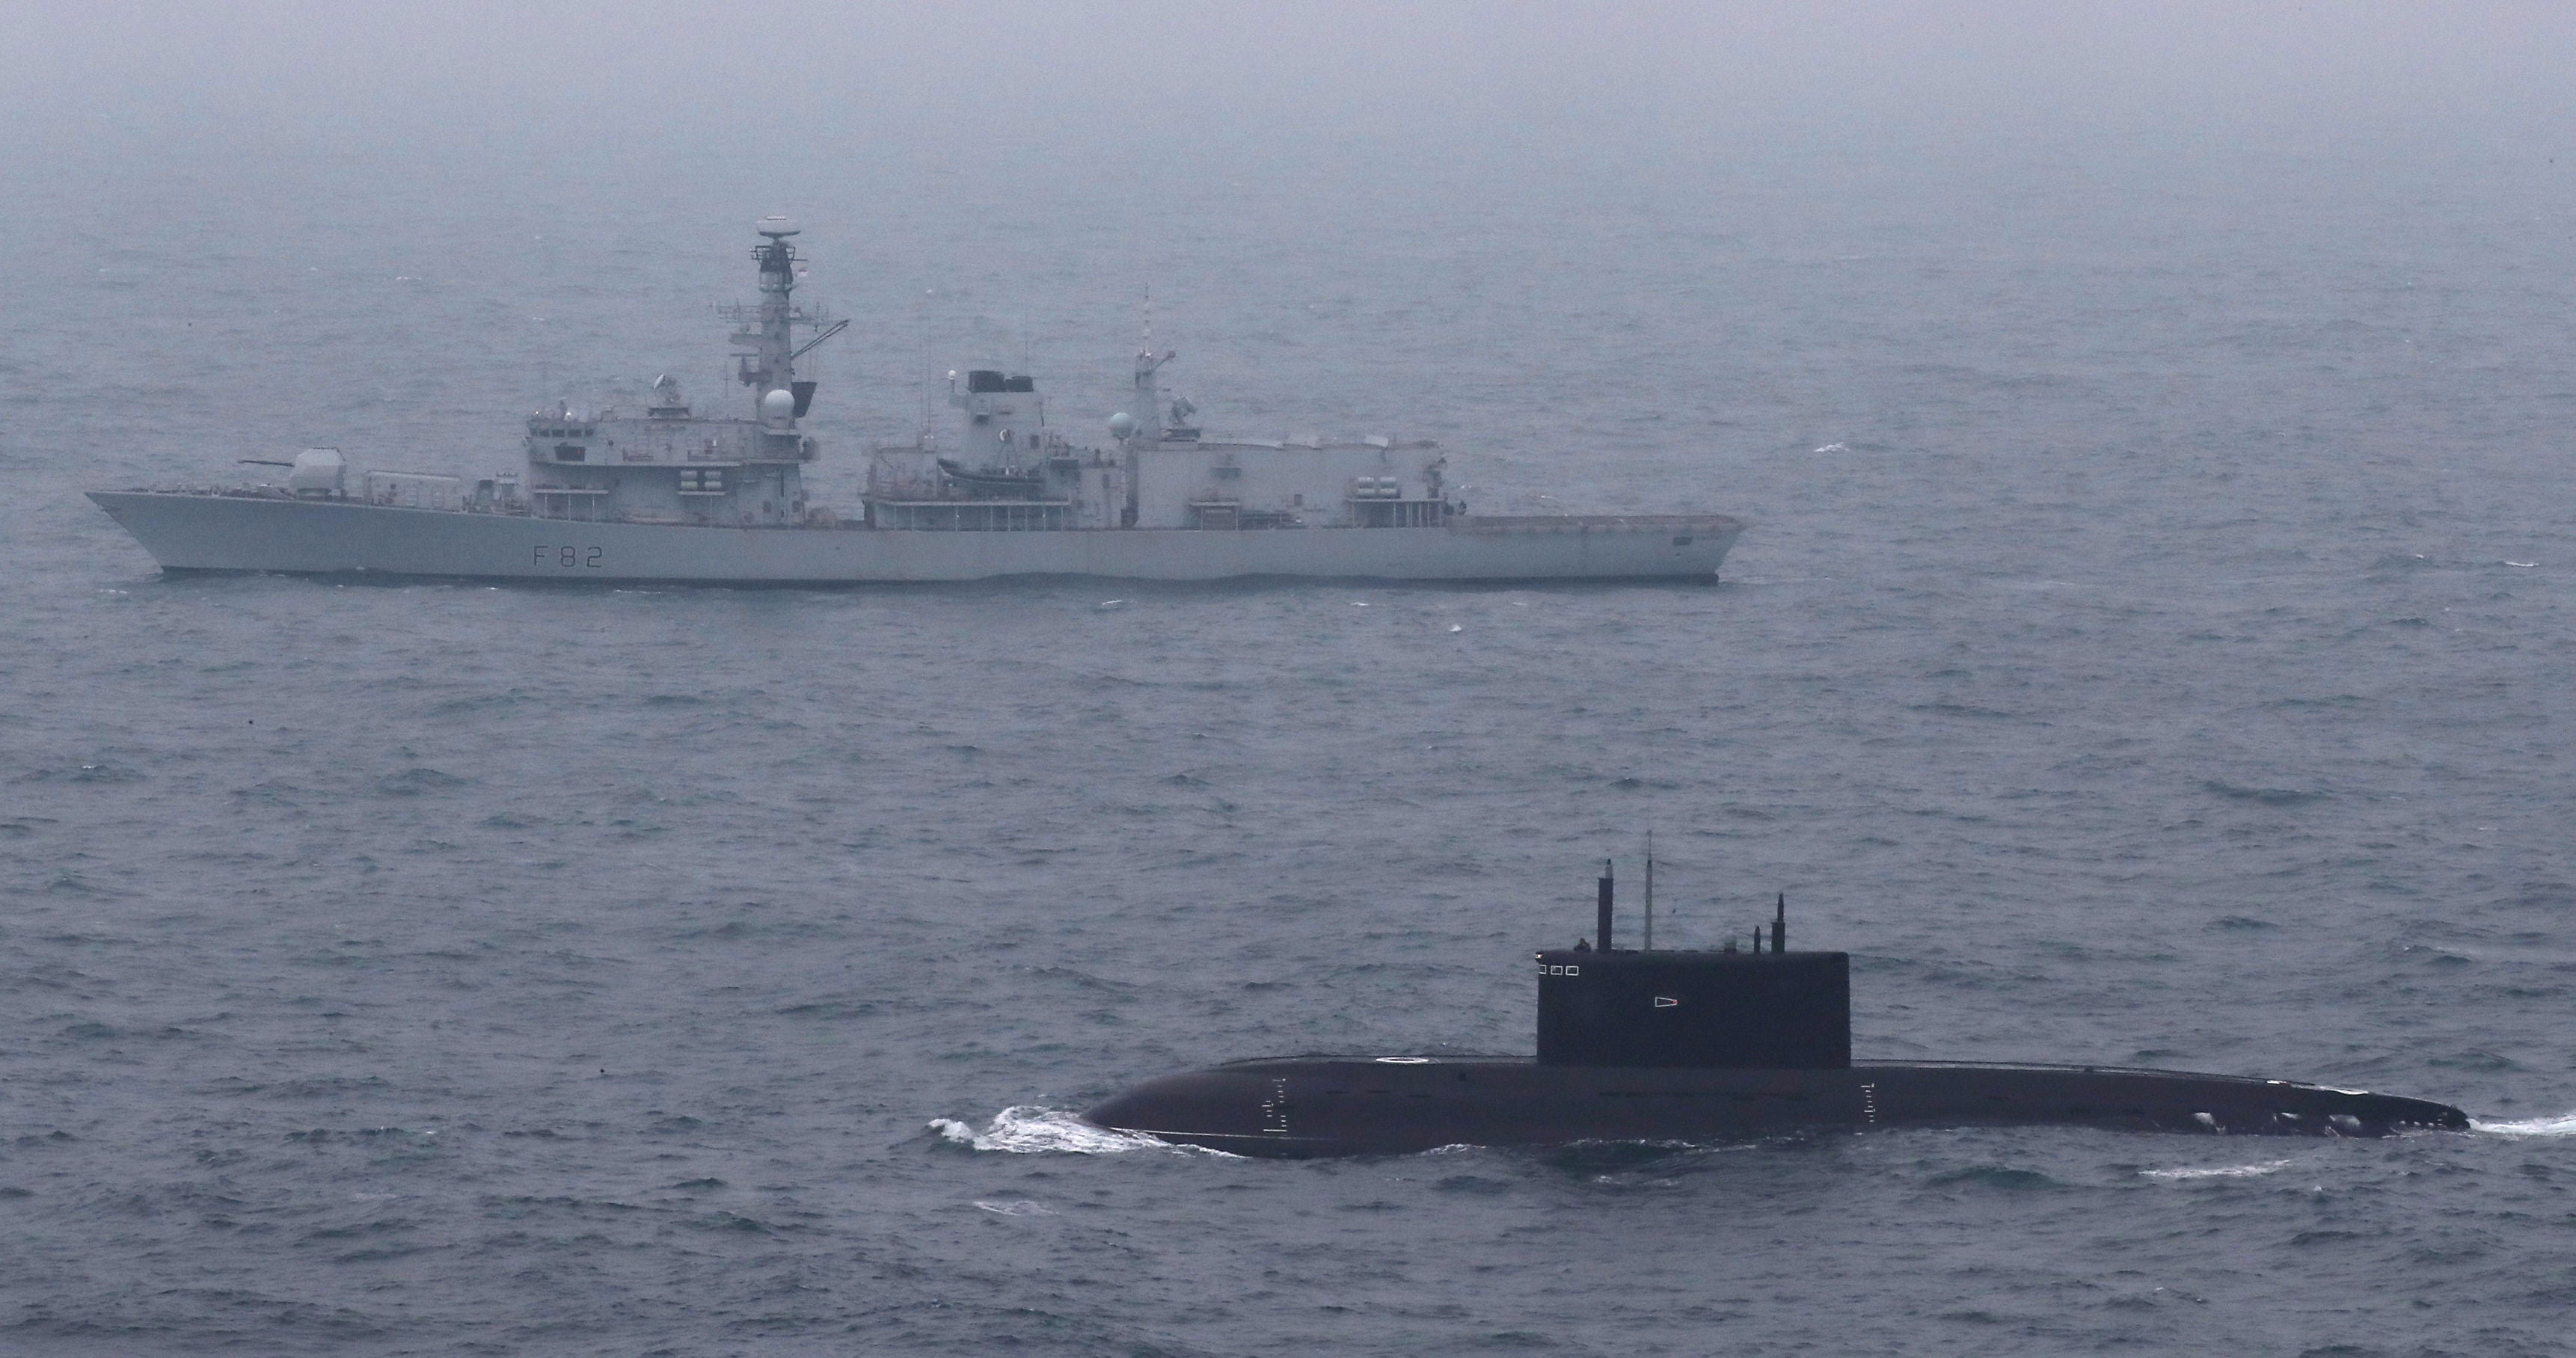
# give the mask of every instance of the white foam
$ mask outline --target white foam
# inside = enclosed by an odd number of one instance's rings
[[[2218,1178],[2247,1178],[2268,1175],[2290,1166],[2294,1161],[2286,1159],[2247,1165],[2215,1167],[2186,1167],[2140,1171],[2144,1177],[2173,1181],[2182,1181]]]
[[[976,1150],[1018,1153],[1112,1154],[1143,1150],[1223,1154],[1168,1142],[1143,1133],[1113,1130],[1094,1125],[1069,1112],[1033,1106],[1010,1106],[1001,1111],[980,1131],[968,1123],[944,1118],[931,1120],[928,1126],[949,1142]]]
[[[1022,1200],[1005,1202],[978,1200],[971,1204],[979,1210],[1006,1216],[1032,1216],[1055,1215],[1053,1211],[1033,1201]]]
[[[2476,1131],[2512,1137],[2557,1137],[2576,1136],[2576,1112],[2553,1117],[2503,1122],[2494,1122],[2472,1119],[2471,1126]]]

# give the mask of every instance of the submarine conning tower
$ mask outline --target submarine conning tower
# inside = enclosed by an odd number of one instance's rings
[[[1538,952],[1537,1059],[1540,1065],[1630,1067],[1838,1069],[1850,1066],[1849,954],[1840,952],[1792,952],[1785,949],[1785,896],[1780,899],[1767,950],[1757,928],[1752,951],[1615,949],[1612,877],[1606,870],[1599,882],[1598,945]]]

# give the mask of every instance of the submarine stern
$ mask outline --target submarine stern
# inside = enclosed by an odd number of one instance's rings
[[[2466,1113],[2438,1102],[2283,1080],[2154,1069],[2101,1066],[1947,1062],[1899,1062],[1856,1066],[1850,1071],[1863,1096],[1863,1126],[2078,1126],[2105,1130],[2246,1135],[2379,1137],[2413,1130],[2467,1130]]]

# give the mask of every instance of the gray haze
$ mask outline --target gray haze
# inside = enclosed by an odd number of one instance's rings
[[[0,7],[0,1350],[57,1353],[2118,1353],[2564,1354],[2576,1270],[2576,982],[2569,430],[2576,429],[2576,23],[2562,6],[521,5]],[[593,591],[162,576],[82,489],[236,481],[240,460],[328,443],[361,465],[489,475],[518,459],[520,414],[555,399],[633,403],[666,370],[707,406],[738,399],[711,304],[744,298],[753,217],[801,217],[809,300],[858,322],[812,357],[820,496],[852,510],[868,443],[913,432],[930,373],[1024,360],[1077,443],[1116,409],[1144,304],[1210,428],[1437,438],[1478,511],[1710,509],[1752,520],[1718,586],[1461,590],[1022,582],[963,590]],[[1291,1165],[1173,1154],[1082,1133],[1069,1114],[1148,1076],[1241,1055],[1531,1048],[1527,955],[1584,927],[1595,861],[1659,847],[1659,938],[1706,944],[1789,895],[1797,940],[1853,951],[1857,1055],[2143,1064],[2316,1080],[2456,1102],[2483,1130],[2367,1144],[1979,1129]]]
[[[102,114],[174,126],[218,120],[242,135],[346,137],[387,149],[407,139],[435,144],[533,122],[591,135],[612,127],[701,141],[781,113],[844,137],[884,122],[910,133],[947,124],[1013,140],[1179,126],[1240,133],[1249,121],[1297,115],[1299,133],[1334,132],[1399,143],[1422,131],[1520,136],[1551,120],[1613,135],[1660,123],[1677,136],[1720,131],[1741,119],[1921,124],[2051,117],[2081,126],[2259,140],[2306,122],[2381,128],[2512,112],[2542,120],[2563,108],[2570,28],[2557,5],[2161,4],[2093,14],[2054,4],[1696,5],[1399,4],[1133,5],[459,4],[437,8],[252,3],[14,7],[1,32],[13,121],[71,130]]]
[[[970,352],[1035,361],[1094,418],[1118,379],[1101,327],[1156,290],[1171,334],[1213,339],[1234,261],[1209,222],[1314,218],[1281,264],[1327,271],[1353,247],[1407,270],[1522,276],[1570,306],[1643,307],[1598,270],[1646,233],[1676,228],[1706,248],[1665,260],[1670,287],[1708,284],[1765,251],[2091,254],[2108,260],[2248,231],[2294,249],[2301,235],[2449,230],[2421,214],[2466,203],[2533,230],[2563,232],[2576,27],[2558,6],[2166,5],[2102,13],[2036,4],[1835,6],[1275,5],[1243,11],[1187,5],[467,5],[434,7],[35,5],[0,14],[6,276],[62,278],[129,250],[172,259],[196,248],[179,224],[220,231],[241,250],[476,288],[480,304],[523,314],[493,331],[477,389],[509,407],[692,362],[703,345],[671,298],[572,300],[561,289],[603,283],[602,250],[714,251],[752,208],[800,213],[836,304],[872,320],[836,350],[825,419],[891,437],[916,422],[920,379]],[[261,395],[301,437],[339,442],[331,410],[386,378],[326,349],[308,381]],[[1291,336],[1347,355],[1339,393],[1418,331],[1361,297],[1345,323]],[[356,225],[379,210],[419,221],[462,254],[516,241],[522,273],[458,278],[438,254]],[[1192,344],[1216,385],[1258,405],[1286,403],[1239,348]],[[147,261],[118,280],[153,301],[101,344],[127,343],[192,304],[157,293]],[[624,205],[648,200],[700,225],[686,241],[627,237]],[[1032,239],[1080,280],[1078,292],[1026,285]],[[1604,381],[1573,355],[1531,377]],[[1684,371],[1722,368],[1714,351],[1674,355]],[[290,327],[330,325],[281,300]]]
[[[2563,121],[2576,31],[2559,5],[2193,4],[2094,8],[2040,3],[1708,6],[1489,4],[1072,5],[482,4],[412,7],[253,4],[15,6],[0,20],[1,106],[22,168],[76,158],[181,164],[211,145],[283,157],[341,152],[431,167],[510,153],[569,160],[557,172],[635,159],[730,169],[793,195],[856,164],[976,146],[1083,159],[1104,193],[1150,200],[1251,150],[1275,154],[1322,145],[1345,157],[1475,154],[1478,147],[1663,160],[1666,172],[1760,154],[1774,137],[1855,175],[1883,156],[1930,156],[1962,165],[2034,146],[2084,145],[2111,175],[2129,165],[2337,151],[2405,156],[2543,135]]]

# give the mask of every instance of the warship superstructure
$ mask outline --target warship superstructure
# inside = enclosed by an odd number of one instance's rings
[[[527,418],[524,470],[480,478],[353,468],[338,449],[304,449],[272,483],[91,492],[91,497],[167,570],[469,578],[782,583],[957,581],[1033,574],[1192,581],[1261,575],[1402,580],[1712,579],[1744,525],[1723,514],[1496,516],[1471,514],[1448,480],[1446,456],[1430,442],[1218,439],[1202,435],[1188,401],[1165,397],[1160,376],[1174,353],[1139,350],[1131,407],[1109,420],[1109,445],[1079,448],[1048,422],[1032,377],[984,367],[950,375],[958,436],[873,450],[859,513],[843,513],[808,496],[803,473],[821,451],[802,429],[818,386],[797,376],[796,361],[841,329],[794,302],[801,262],[795,221],[772,216],[757,223],[758,303],[728,309],[748,415],[700,414],[668,375],[636,416],[557,405]]]

